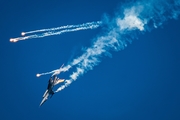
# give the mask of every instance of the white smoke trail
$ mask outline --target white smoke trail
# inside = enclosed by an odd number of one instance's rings
[[[62,72],[66,72],[67,71],[72,67],[69,65],[66,66],[55,70],[53,70],[49,72],[41,73],[36,74],[37,77],[39,77],[43,75],[53,74],[52,75],[52,76],[55,75],[57,75],[61,73]]]
[[[37,30],[26,32],[22,32],[22,35],[30,34],[40,32],[46,32],[55,31],[63,29],[77,28],[82,27],[86,27],[96,25],[100,25],[101,23],[101,21],[96,21],[98,22],[90,22],[81,24],[73,25],[69,25],[52,28],[44,29]]]
[[[88,55],[84,54],[83,55],[79,57],[76,59],[75,59],[70,63],[68,63],[70,64],[66,66],[59,69],[56,69],[49,72],[39,73],[35,75],[38,77],[45,75],[54,74],[52,75],[56,74],[57,75],[61,73],[59,72],[66,72],[67,71],[75,65],[76,65],[82,61],[83,59],[84,61],[85,56],[86,56]],[[90,55],[90,54],[89,53],[89,55]]]
[[[61,33],[73,32],[82,30],[93,29],[97,28],[103,23],[99,21],[95,22],[87,23],[85,24],[75,25],[72,27],[78,26],[75,28],[70,27],[72,28],[70,29],[66,29],[58,31],[55,31],[59,29],[57,28],[45,29],[43,30],[49,31],[41,34],[36,34],[23,37],[13,38],[10,39],[10,42],[17,42],[17,41],[30,39],[37,38],[41,38],[49,36],[58,35],[63,34]],[[23,32],[22,35],[23,33],[23,35],[27,33]],[[37,30],[40,31],[42,30]],[[31,33],[33,33],[32,31]]]
[[[134,36],[136,32],[142,32],[156,28],[162,25],[163,23],[169,19],[177,19],[180,13],[180,0],[142,0],[134,2],[124,5],[120,10],[120,12],[117,12],[117,16],[116,16],[111,20],[108,19],[107,25],[109,29],[107,32],[100,36],[96,38],[95,37],[95,41],[90,48],[87,48],[83,54],[79,57],[73,60],[73,62],[69,65],[77,65],[76,69],[75,73],[74,71],[70,76],[70,79],[65,81],[65,84],[59,87],[56,91],[57,92],[61,91],[62,90],[66,87],[68,86],[74,81],[81,75],[82,75],[89,70],[92,70],[94,66],[98,64],[100,61],[100,57],[103,55],[110,54],[109,51],[111,50],[118,51],[123,49],[128,45],[126,44],[132,41]]]

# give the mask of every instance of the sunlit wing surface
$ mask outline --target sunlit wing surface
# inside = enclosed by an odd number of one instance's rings
[[[43,97],[47,94],[48,90],[47,89],[43,95]]]
[[[56,85],[60,83],[64,82],[64,79],[58,79],[55,83],[54,85]]]
[[[44,97],[40,104],[41,107],[48,98],[49,94],[50,93],[47,93]]]

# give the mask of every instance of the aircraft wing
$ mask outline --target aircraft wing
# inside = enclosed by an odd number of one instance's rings
[[[64,82],[64,79],[59,79],[55,82],[54,86],[60,83]]]
[[[45,102],[47,101],[49,94],[48,92],[43,98],[43,99],[40,104],[41,107],[44,103]]]
[[[47,94],[48,90],[48,88],[43,95],[43,99],[46,94]]]

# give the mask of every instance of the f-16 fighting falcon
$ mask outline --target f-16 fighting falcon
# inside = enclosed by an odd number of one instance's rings
[[[65,79],[60,79],[55,75],[51,76],[51,78],[49,80],[48,84],[47,89],[44,94],[43,96],[43,100],[41,101],[40,105],[41,107],[46,100],[47,102],[48,97],[51,96],[50,99],[54,94],[53,87],[58,84],[65,81],[63,80]]]

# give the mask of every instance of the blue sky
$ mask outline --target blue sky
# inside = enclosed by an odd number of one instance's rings
[[[112,51],[112,58],[108,57],[101,57],[102,62],[92,70],[80,77],[68,87],[56,94],[41,107],[39,109],[39,104],[42,100],[42,96],[47,86],[50,75],[44,76],[37,78],[35,73],[50,71],[59,68],[63,63],[67,64],[70,61],[83,53],[82,48],[88,48],[92,43],[92,39],[102,32],[104,28],[99,28],[94,30],[90,30],[67,33],[58,36],[54,36],[37,39],[32,39],[15,43],[8,42],[11,37],[19,37],[21,32],[44,28],[55,27],[70,24],[79,24],[88,22],[101,20],[105,12],[111,16],[113,16],[120,6],[127,2],[117,0],[105,1],[99,1],[91,0],[91,2],[78,0],[76,1],[50,1],[46,0],[33,1],[11,0],[9,1],[0,1],[1,12],[0,35],[1,42],[0,47],[1,65],[0,69],[1,73],[1,89],[0,110],[1,119],[8,120],[16,119],[23,120],[42,119],[47,120],[52,119],[73,120],[71,119],[100,120],[112,119],[117,120],[157,120],[161,119],[166,120],[180,120],[180,81],[179,73],[180,69],[180,47],[179,35],[180,19],[175,20],[171,19],[163,23],[163,25],[149,32],[145,32],[138,34],[138,39],[129,44],[124,50],[117,52]],[[67,79],[74,69],[58,76]]]

